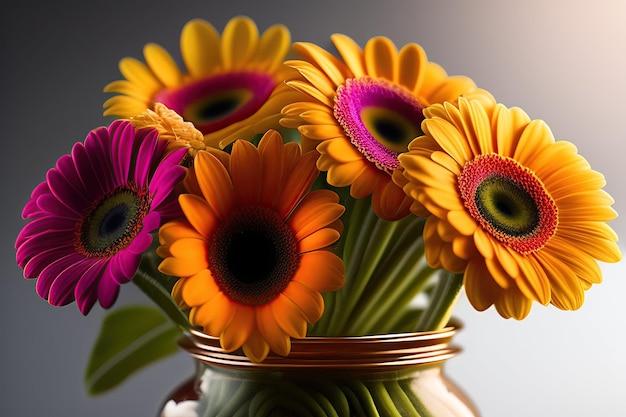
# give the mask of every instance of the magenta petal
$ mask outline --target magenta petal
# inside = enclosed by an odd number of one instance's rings
[[[87,270],[92,266],[93,261],[89,259],[83,259],[83,260],[68,266],[58,274],[57,278],[53,282],[49,291],[48,302],[52,305],[59,306],[68,304],[74,300],[74,294],[76,285],[82,277],[86,270]]]
[[[161,177],[168,174],[173,166],[179,166],[182,160],[187,152],[187,148],[182,148],[173,151],[164,157],[157,167],[153,175],[151,180],[154,181],[154,180],[161,181]]]
[[[129,254],[137,255],[141,255],[145,250],[147,250],[152,242],[152,235],[146,232],[142,232],[137,235],[129,245],[129,246],[124,249],[124,252],[129,252]]]
[[[37,215],[40,211],[37,201],[39,197],[50,192],[48,184],[44,181],[39,184],[35,187],[31,193],[31,198],[27,203],[22,211],[22,217],[26,219]]]
[[[161,156],[156,154],[157,149],[158,135],[156,130],[152,130],[153,134],[147,135],[141,143],[137,156],[136,161],[134,175],[134,180],[137,185],[143,188],[148,184],[148,180],[154,163],[155,165]]]
[[[55,197],[66,205],[72,205],[76,210],[80,210],[91,205],[91,201],[86,198],[85,193],[79,192],[76,189],[73,184],[67,182],[66,178],[56,169],[48,170],[47,177],[48,184],[51,192]],[[80,188],[82,188],[82,184],[80,184]]]
[[[51,216],[44,216],[31,221],[24,226],[18,235],[19,239],[22,239],[35,236],[40,233],[53,230],[54,231],[63,231],[72,236],[77,224],[76,220]]]
[[[75,289],[74,294],[77,306],[83,315],[87,315],[97,300],[97,296],[98,282],[108,261],[103,260],[96,262],[90,267],[85,272],[78,282]]]
[[[153,178],[150,185],[150,193],[152,196],[152,201],[153,207],[157,207],[165,200],[172,195],[172,191],[179,182],[184,178],[186,171],[182,166],[173,166],[167,173],[167,175],[163,175],[158,178]]]
[[[43,251],[28,259],[25,265],[20,265],[24,270],[24,278],[37,278],[46,267],[57,260],[70,254],[66,248],[54,248],[44,251]]]
[[[158,211],[150,211],[144,218],[142,224],[142,233],[149,233],[155,230],[160,227],[161,223],[161,217]]]
[[[73,240],[69,239],[66,232],[61,232],[49,231],[39,235],[35,238],[28,239],[21,243],[17,249],[16,254],[16,260],[19,265],[23,265],[30,259],[41,253],[51,249],[59,250],[64,249],[67,253],[74,252]]]
[[[120,120],[112,123],[109,129],[112,137],[112,159],[114,162],[114,170],[113,172],[116,182],[120,184],[128,181],[130,174],[130,169],[136,141],[135,136],[135,130],[130,122]]]
[[[141,255],[134,254],[127,251],[124,251],[117,254],[111,261],[109,268],[111,275],[116,282],[120,284],[124,284],[131,281],[138,268],[141,259]]]
[[[106,193],[114,189],[116,185],[112,178],[113,178],[111,162],[110,147],[111,147],[108,133],[106,134],[101,128],[91,132],[85,140],[85,149],[87,157],[91,164],[96,175],[94,179],[98,181],[100,185],[100,190]]]
[[[51,288],[62,272],[69,267],[85,259],[80,254],[70,253],[47,265],[40,273],[36,285],[36,291],[39,296],[45,299],[49,299]]]
[[[119,291],[119,285],[114,279],[111,275],[110,264],[109,267],[105,268],[99,282],[97,291],[98,295],[98,299],[102,307],[106,309],[110,308],[114,303],[117,298]]]
[[[37,201],[37,205],[39,206],[42,211],[46,212],[46,214],[51,214],[70,219],[75,219],[77,220],[82,216],[70,206],[67,205],[60,201],[55,197],[49,193],[40,196]]]
[[[90,201],[98,201],[104,193],[103,185],[101,184],[100,179],[101,175],[96,171],[95,171],[90,159],[87,155],[87,151],[84,146],[75,146],[72,152],[73,162],[75,165],[79,179],[86,191],[85,197]]]

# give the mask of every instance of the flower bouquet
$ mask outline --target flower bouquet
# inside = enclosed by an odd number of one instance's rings
[[[86,371],[87,388],[92,395],[111,389],[141,367],[175,352],[181,335],[200,334],[214,338],[221,352],[239,352],[250,364],[261,364],[273,356],[290,358],[292,341],[309,338],[401,334],[438,331],[450,324],[453,308],[463,288],[472,306],[481,311],[493,306],[503,318],[525,319],[534,302],[570,311],[582,307],[585,290],[602,281],[598,262],[618,262],[621,258],[616,234],[606,223],[616,217],[611,197],[601,189],[606,183],[568,141],[556,141],[545,122],[531,119],[522,109],[506,107],[466,76],[450,76],[414,42],[398,48],[386,37],[372,37],[363,48],[345,34],[332,35],[333,52],[309,42],[292,42],[287,28],[276,24],[260,34],[253,20],[241,16],[230,19],[221,34],[208,22],[196,18],[185,25],[180,37],[182,65],[158,44],[145,45],[143,61],[126,57],[118,63],[123,79],[107,84],[105,92],[114,94],[104,104],[104,115],[115,118],[108,126],[95,128],[48,172],[22,210],[27,222],[16,239],[16,259],[26,278],[36,279],[36,293],[56,307],[75,303],[82,314],[88,314],[97,302],[104,309],[113,307],[122,284],[135,283],[155,304],[114,309],[104,322]],[[367,407],[360,405],[363,415],[423,415],[410,400],[404,411],[374,399]]]

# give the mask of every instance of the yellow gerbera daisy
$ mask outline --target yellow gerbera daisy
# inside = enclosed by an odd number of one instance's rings
[[[291,40],[289,30],[281,25],[270,26],[260,37],[256,24],[249,18],[240,16],[232,19],[227,23],[221,37],[213,26],[204,20],[196,19],[189,21],[182,30],[180,42],[182,59],[186,69],[182,71],[170,54],[159,45],[152,43],[147,44],[143,51],[146,63],[130,57],[123,58],[118,65],[125,79],[112,82],[105,87],[105,92],[119,93],[104,103],[104,114],[126,118],[134,117],[148,109],[154,109],[155,103],[160,102],[194,124],[204,134],[206,145],[223,147],[238,138],[248,139],[271,128],[279,128],[280,113],[283,106],[295,100],[298,94],[282,82],[288,74],[295,71],[284,65],[284,60],[291,47]]]
[[[344,283],[343,261],[328,248],[339,239],[341,226],[339,219],[344,210],[334,192],[327,190],[309,191],[319,172],[315,167],[316,154],[312,152],[302,155],[298,143],[284,144],[279,133],[271,131],[263,136],[257,148],[250,142],[239,140],[235,142],[231,154],[215,149],[197,152],[194,164],[198,193],[183,194],[179,200],[185,219],[171,221],[160,229],[159,255],[164,258],[159,268],[165,274],[180,277],[172,291],[175,300],[190,309],[190,323],[201,326],[209,334],[220,338],[222,347],[229,352],[242,347],[245,354],[253,361],[262,361],[270,351],[286,356],[290,350],[290,337],[302,338],[306,335],[307,323],[315,323],[322,315],[324,305],[320,292],[338,290]]]
[[[317,45],[310,43],[295,43],[294,47],[305,59],[286,61],[287,65],[297,69],[303,79],[292,79],[286,83],[309,97],[284,107],[282,125],[300,129],[304,149],[315,147],[321,155],[318,162],[318,169],[328,172],[328,182],[335,187],[350,186],[351,195],[357,199],[372,195],[372,203],[376,214],[388,221],[407,216],[410,202],[401,189],[392,182],[391,175],[398,167],[398,155],[405,151],[409,142],[421,134],[422,109],[434,103],[456,100],[459,95],[482,97],[485,101],[492,102],[494,98],[487,92],[477,88],[471,79],[461,76],[449,77],[439,65],[428,61],[425,53],[419,45],[410,43],[398,51],[392,41],[384,37],[376,37],[369,40],[363,51],[351,38],[336,33],[331,38],[342,59],[337,58]]]
[[[424,109],[426,118],[422,125],[425,135],[412,141],[407,152],[399,157],[402,169],[394,173],[394,179],[415,200],[411,210],[418,215],[429,215],[424,229],[427,262],[433,267],[464,274],[464,283],[469,300],[476,309],[483,310],[493,305],[504,318],[523,319],[530,312],[532,301],[566,310],[578,309],[584,302],[584,290],[601,281],[601,272],[597,261],[616,262],[621,258],[616,233],[605,223],[618,215],[611,207],[613,200],[602,188],[605,184],[604,176],[592,169],[571,143],[555,140],[548,126],[541,120],[532,120],[519,108],[507,108],[500,104],[487,110],[478,102],[460,98],[457,105],[446,103]]]

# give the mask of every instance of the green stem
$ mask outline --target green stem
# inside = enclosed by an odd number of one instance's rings
[[[132,280],[133,283],[157,305],[173,322],[186,329],[194,327],[189,323],[188,318],[180,309],[171,296],[171,289],[176,278],[162,274],[157,268],[158,258],[156,254],[153,250],[149,250],[143,255],[139,266]]]
[[[441,270],[438,283],[430,299],[432,300],[421,317],[414,330],[420,331],[435,330],[442,328],[448,323],[454,306],[460,294],[463,283],[463,274],[456,274]]]
[[[378,223],[380,219],[372,212],[370,199],[361,199],[356,201],[354,210],[347,222],[348,229],[343,254],[345,269],[345,284],[338,292],[335,308],[329,318],[332,322],[328,324],[328,335],[341,335],[342,328],[347,320],[351,310],[365,287],[370,276],[361,273],[360,267],[365,262],[368,248]]]
[[[374,274],[377,280],[370,280],[370,287],[358,307],[354,310],[348,326],[348,334],[361,335],[380,331],[378,323],[382,320],[387,324],[390,313],[403,310],[405,305],[412,300],[415,296],[424,286],[432,270],[425,263],[423,258],[424,248],[422,234],[422,221],[416,227],[411,223],[405,227],[401,228],[402,234],[398,237],[397,242],[389,253],[385,261],[379,265]]]

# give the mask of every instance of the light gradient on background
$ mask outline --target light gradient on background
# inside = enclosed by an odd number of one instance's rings
[[[196,16],[210,21],[220,30],[233,15],[244,14],[253,18],[262,30],[274,23],[286,23],[295,41],[311,41],[330,48],[329,35],[336,32],[347,34],[363,45],[371,36],[386,35],[400,47],[409,42],[421,43],[430,59],[442,65],[451,74],[466,74],[508,106],[520,106],[533,118],[545,119],[558,139],[572,140],[594,168],[607,176],[607,191],[617,200],[613,208],[626,214],[625,174],[626,138],[623,103],[626,91],[626,4],[623,0],[569,1],[354,1],[248,1],[153,1],[139,2],[84,2],[70,8],[59,2],[16,2],[0,16],[3,106],[0,113],[3,140],[2,185],[2,258],[3,284],[0,301],[3,330],[0,352],[0,416],[107,416],[152,417],[168,391],[192,372],[192,361],[183,353],[143,371],[109,394],[94,398],[86,397],[81,378],[104,312],[99,307],[83,318],[74,304],[61,309],[50,307],[34,293],[34,281],[26,281],[15,264],[13,242],[21,226],[20,212],[30,193],[61,154],[68,152],[74,142],[83,140],[89,129],[111,122],[102,117],[103,85],[120,77],[116,63],[124,56],[139,57],[146,42],[157,42],[176,55],[181,26]],[[504,321],[493,310],[474,312],[463,298],[455,313],[466,325],[457,340],[465,351],[446,366],[449,374],[470,394],[486,417],[549,416],[581,416],[615,417],[624,416],[626,379],[625,338],[622,329],[626,272],[623,263],[605,267],[605,282],[587,292],[587,302],[580,311],[566,312],[535,306],[527,321]],[[146,301],[132,284],[123,287],[118,305]],[[626,224],[623,217],[611,224],[624,237]]]

